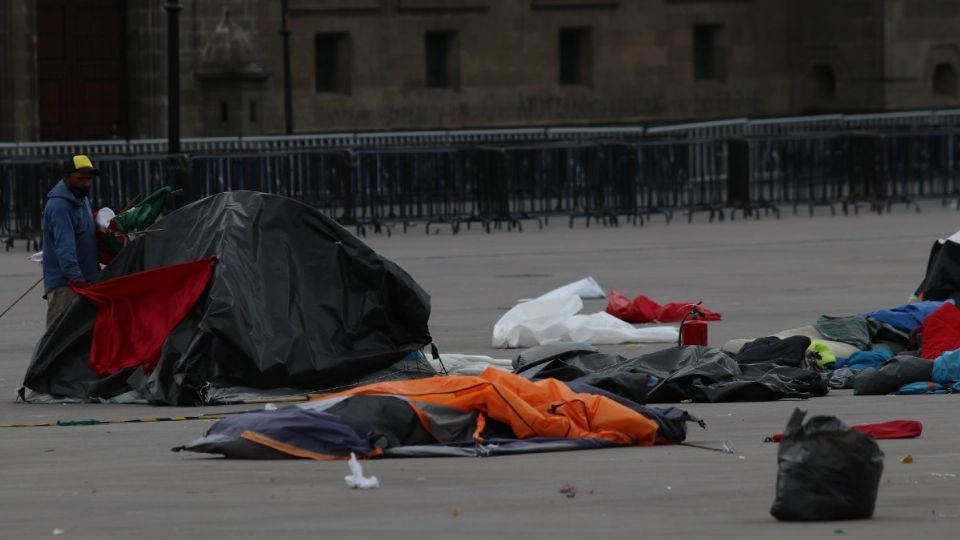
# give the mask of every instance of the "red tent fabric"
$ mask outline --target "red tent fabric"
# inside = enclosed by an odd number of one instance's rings
[[[894,420],[880,423],[855,425],[850,428],[865,434],[875,439],[898,439],[915,438],[921,435],[923,427],[921,422],[913,420]],[[783,437],[783,433],[778,433],[769,438],[770,441],[780,443]]]
[[[629,323],[670,322],[680,322],[689,312],[694,302],[674,302],[661,305],[643,295],[639,295],[631,301],[626,295],[614,290],[610,292],[606,312]],[[713,321],[722,319],[721,314],[701,306],[697,306],[698,311],[703,314],[702,320]]]
[[[633,300],[618,291],[613,290],[609,293],[608,307],[607,305],[606,312],[616,317],[629,323],[647,323],[655,321],[660,305],[642,295]]]
[[[215,256],[198,261],[162,267],[109,280],[104,282],[81,287],[71,286],[77,294],[87,299],[97,307],[98,313],[94,326],[90,360],[91,367],[99,376],[106,376],[131,367],[142,366],[145,372],[151,371],[159,360],[162,346],[168,335],[193,307],[207,286],[212,276],[212,267]]]
[[[921,358],[933,360],[945,352],[960,349],[960,309],[951,303],[947,302],[927,317],[924,321],[922,329]]]

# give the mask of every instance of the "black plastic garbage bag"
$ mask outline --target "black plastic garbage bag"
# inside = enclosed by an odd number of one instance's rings
[[[834,416],[817,416],[803,423],[806,412],[796,409],[788,422],[778,452],[778,473],[775,499],[770,513],[781,521],[809,521],[863,519],[872,517],[883,467],[884,455],[875,441],[869,436],[851,429]]]

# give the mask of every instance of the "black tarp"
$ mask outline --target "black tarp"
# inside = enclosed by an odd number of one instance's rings
[[[26,374],[23,386],[37,393],[58,398],[105,399],[132,394],[156,404],[201,404],[206,387],[291,388],[317,390],[349,385],[397,363],[429,343],[430,298],[402,268],[380,256],[329,217],[292,199],[255,192],[235,191],[212,196],[168,214],[124,250],[102,273],[102,280],[215,255],[218,259],[209,287],[193,310],[166,339],[157,368],[145,375],[140,368],[129,369],[100,380],[89,367],[89,354],[96,309],[80,298],[41,338]]]
[[[782,339],[775,336],[769,336],[760,338],[745,344],[742,348],[734,357],[739,364],[744,365],[771,362],[781,365],[796,367],[809,367],[809,363],[806,359],[806,351],[812,340],[806,336],[792,336]]]
[[[942,241],[937,240],[932,246],[925,275],[915,294],[925,300],[935,300],[940,301],[950,299],[957,299],[960,292],[960,244],[949,240]]]
[[[593,352],[587,347],[569,345],[559,349],[535,347],[521,354],[515,363],[515,373],[533,379],[554,378],[565,381],[575,381],[591,385],[640,403],[674,403],[686,400],[701,402],[747,401],[764,401],[785,398],[804,398],[823,395],[828,392],[827,378],[819,370],[781,365],[771,361],[742,365],[718,349],[698,346],[674,347],[628,359],[619,356]]]

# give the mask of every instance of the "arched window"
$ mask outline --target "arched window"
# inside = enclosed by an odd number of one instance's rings
[[[831,67],[827,65],[821,64],[812,67],[808,76],[812,96],[817,99],[823,100],[834,99],[836,96],[836,77]]]
[[[935,66],[932,80],[933,92],[940,96],[949,97],[953,98],[957,96],[957,75],[956,70],[952,64],[948,63],[940,63]]]

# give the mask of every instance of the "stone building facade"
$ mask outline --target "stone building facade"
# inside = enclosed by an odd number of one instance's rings
[[[957,107],[960,60],[960,0],[288,0],[295,129],[297,133],[374,130],[477,128],[514,126],[654,123],[725,117]],[[0,8],[0,140],[165,137],[167,0],[5,0]],[[281,0],[180,0],[181,131],[184,136],[272,134],[284,132]]]

